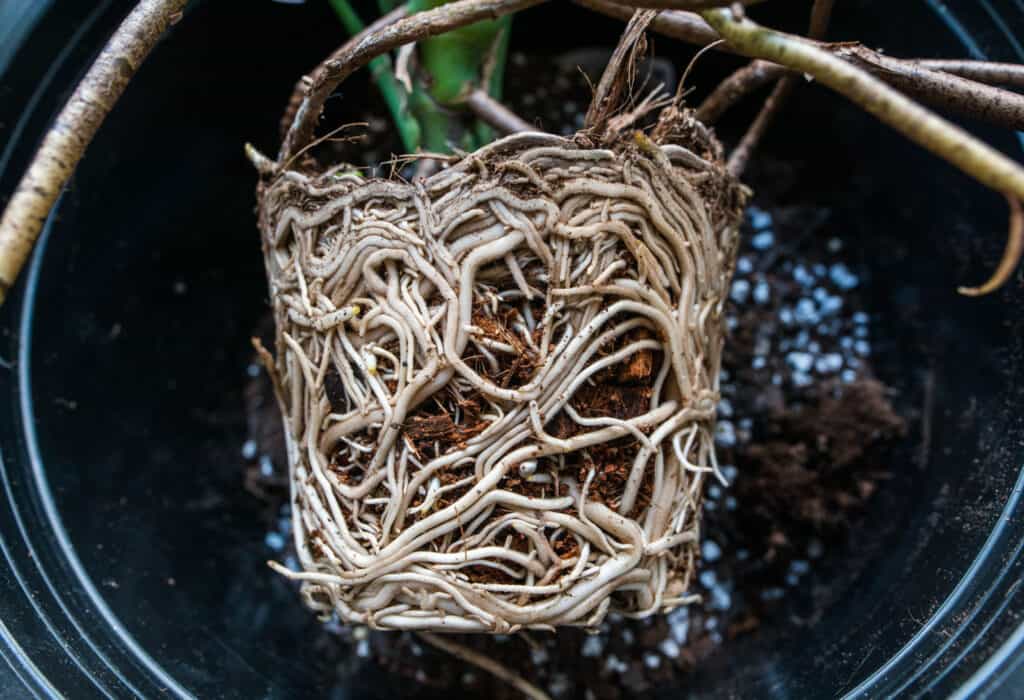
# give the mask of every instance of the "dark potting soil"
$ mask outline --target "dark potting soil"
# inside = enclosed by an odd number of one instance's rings
[[[836,570],[857,554],[849,536],[869,500],[887,483],[896,439],[905,433],[905,421],[893,408],[891,390],[876,378],[872,366],[872,320],[859,303],[860,278],[845,257],[842,239],[829,236],[826,211],[806,206],[780,206],[756,199],[748,211],[727,317],[729,333],[724,354],[717,435],[718,457],[728,484],[710,483],[704,508],[702,558],[695,587],[703,602],[644,620],[627,620],[611,614],[596,635],[572,629],[512,636],[458,635],[452,638],[508,666],[556,698],[629,698],[661,686],[678,685],[700,662],[728,649],[730,641],[774,625],[813,623],[828,592],[810,583],[820,569]],[[517,697],[513,690],[490,675],[434,649],[411,634],[346,627],[334,621],[325,624],[321,649],[336,660],[339,681],[372,665],[415,681],[404,687],[409,696],[441,690],[473,697]],[[267,554],[293,567],[283,437],[270,383],[254,361],[247,369],[246,407],[250,436],[242,448],[247,490],[267,504]],[[516,92],[515,86],[539,68],[524,56],[512,55],[509,73],[513,109],[551,131],[570,133],[578,127],[590,91],[573,66],[605,58],[583,52],[556,63],[554,76],[543,88]],[[386,159],[394,148],[384,122],[373,116],[359,154],[363,163]],[[336,155],[357,162],[352,144],[338,144]],[[656,64],[653,71],[671,85],[671,68]],[[269,317],[258,333],[268,342],[272,331]],[[297,597],[295,615],[306,614]]]

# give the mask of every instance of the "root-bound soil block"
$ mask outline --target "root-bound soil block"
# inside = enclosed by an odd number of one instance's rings
[[[725,170],[717,142],[692,116],[669,107],[650,135],[611,130],[568,138],[538,134],[513,135],[462,158],[426,179],[369,180],[343,165],[318,173],[310,160],[266,178],[260,187],[260,221],[276,324],[275,381],[286,425],[296,547],[302,571],[278,570],[303,581],[303,595],[312,609],[376,628],[500,632],[565,625],[596,627],[610,610],[642,616],[690,601],[704,481],[716,472],[713,434],[723,333],[723,309],[735,260],[737,232],[746,192]]]

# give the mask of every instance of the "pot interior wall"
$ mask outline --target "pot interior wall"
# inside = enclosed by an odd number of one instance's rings
[[[243,395],[252,333],[267,310],[267,292],[253,213],[255,178],[241,151],[246,140],[272,153],[281,110],[296,80],[342,37],[324,3],[258,2],[240,13],[233,3],[198,3],[146,64],[78,170],[26,284],[3,310],[3,357],[17,362],[0,373],[8,408],[0,434],[6,479],[53,587],[106,662],[82,662],[105,683],[125,683],[146,693],[171,683],[200,697],[389,697],[399,689],[394,679],[365,674],[340,687],[336,668],[323,661],[326,638],[287,584],[267,570],[263,506],[242,488],[239,450],[246,434]],[[830,602],[813,622],[782,621],[735,643],[695,676],[690,691],[704,695],[805,696],[849,691],[888,660],[950,595],[995,526],[1016,482],[1020,460],[1021,285],[1017,276],[1006,291],[978,301],[956,296],[956,285],[981,281],[999,257],[1006,223],[1003,202],[822,90],[810,86],[791,102],[750,176],[760,195],[782,203],[813,203],[829,207],[831,233],[844,239],[863,278],[866,305],[877,318],[876,357],[883,378],[900,391],[895,401],[906,415],[929,414],[926,435],[916,418],[900,463],[855,531],[846,562],[818,576]],[[51,11],[12,63],[11,91],[25,96],[35,66],[67,44],[72,26],[82,33],[49,91],[60,94],[124,8],[124,3]],[[880,27],[870,2],[841,8],[835,36],[863,38],[902,55],[964,55],[965,49],[928,3],[901,3],[902,21]],[[512,40],[520,47],[546,53],[613,43],[621,26],[558,3],[526,12]],[[13,189],[15,167],[30,151],[33,124],[25,134],[11,133],[0,192]],[[732,64],[710,56],[693,73],[701,95]],[[969,12],[968,32],[984,47],[1002,45],[981,12]],[[362,100],[369,89],[362,73],[345,85],[335,111]],[[1011,134],[979,129],[985,137],[1019,157],[1020,148]],[[685,61],[691,50],[657,38],[658,54]],[[751,107],[723,125],[724,138],[733,140]],[[122,627],[112,626],[93,596],[99,596]],[[925,682],[903,675],[886,688]],[[797,28],[796,11],[781,23]],[[968,666],[945,680],[961,680]]]

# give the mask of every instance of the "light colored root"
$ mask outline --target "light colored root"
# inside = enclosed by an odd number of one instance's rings
[[[535,700],[551,700],[550,696],[542,690],[499,662],[475,651],[465,646],[446,639],[441,635],[428,632],[420,632],[419,637],[429,644],[467,663],[475,666],[491,674],[514,688],[528,698]]]
[[[27,259],[54,204],[95,134],[139,67],[167,28],[180,16],[185,0],[141,0],[119,27],[77,87],[46,136],[0,218],[0,304],[5,297]]]
[[[1007,196],[1010,212],[1010,223],[1006,246],[999,265],[988,281],[978,287],[959,287],[958,292],[963,295],[973,297],[986,295],[1001,288],[1010,278],[1018,266],[1024,253],[1024,212],[1022,212],[1021,202],[1015,197]]]

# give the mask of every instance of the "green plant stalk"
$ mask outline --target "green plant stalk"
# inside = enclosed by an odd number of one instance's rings
[[[459,103],[471,89],[478,87],[483,79],[484,65],[502,31],[508,25],[509,17],[475,23],[444,34],[426,39],[419,44],[421,63],[431,79],[428,89],[430,95],[442,106],[450,106]],[[449,0],[411,0],[410,12],[415,12],[437,8]]]
[[[411,112],[415,114],[421,129],[421,145],[427,152],[442,153],[450,153],[452,149],[449,135],[453,133],[452,115],[441,108],[418,83],[414,82],[412,92],[409,103]]]
[[[501,99],[503,91],[511,28],[511,15],[501,19],[506,20],[493,47],[493,58],[488,79],[487,89],[490,96],[497,100]],[[495,139],[495,132],[493,128],[480,120],[475,120],[474,129],[478,142],[482,145],[489,143]]]
[[[454,146],[471,151],[495,139],[494,129],[479,120],[466,118],[463,101],[470,92],[484,85],[491,96],[500,99],[503,86],[511,18],[507,16],[473,24],[420,42],[418,46],[420,76],[415,80],[410,93],[395,77],[389,56],[378,57],[369,64],[372,76],[388,106],[405,148],[411,152],[422,148],[430,152],[448,153]],[[363,29],[363,23],[348,0],[328,0],[348,32],[354,35]],[[451,0],[410,0],[408,7],[410,14],[438,7]],[[377,0],[382,13],[391,12],[397,5],[396,0]],[[470,127],[459,129],[459,123]]]
[[[368,68],[391,114],[404,149],[409,152],[415,152],[422,144],[422,129],[416,118],[410,113],[409,96],[394,75],[390,58],[385,54],[370,61]],[[363,30],[365,26],[347,0],[328,0],[347,32],[354,36]]]
[[[440,130],[443,123],[451,124],[452,111],[463,111],[463,99],[486,80],[486,88],[493,97],[500,98],[503,80],[511,18],[507,16],[492,20],[483,21],[419,42],[420,67],[426,76],[426,95],[416,100],[416,113],[422,124],[431,123],[430,135],[425,135],[424,141],[431,150],[449,151],[452,129],[446,129],[443,135]],[[493,140],[494,134],[492,129],[478,120],[473,120],[471,129],[463,135],[459,146],[467,150],[473,150]],[[410,12],[432,9],[444,4],[450,0],[411,0]],[[390,0],[379,0],[384,4]]]

